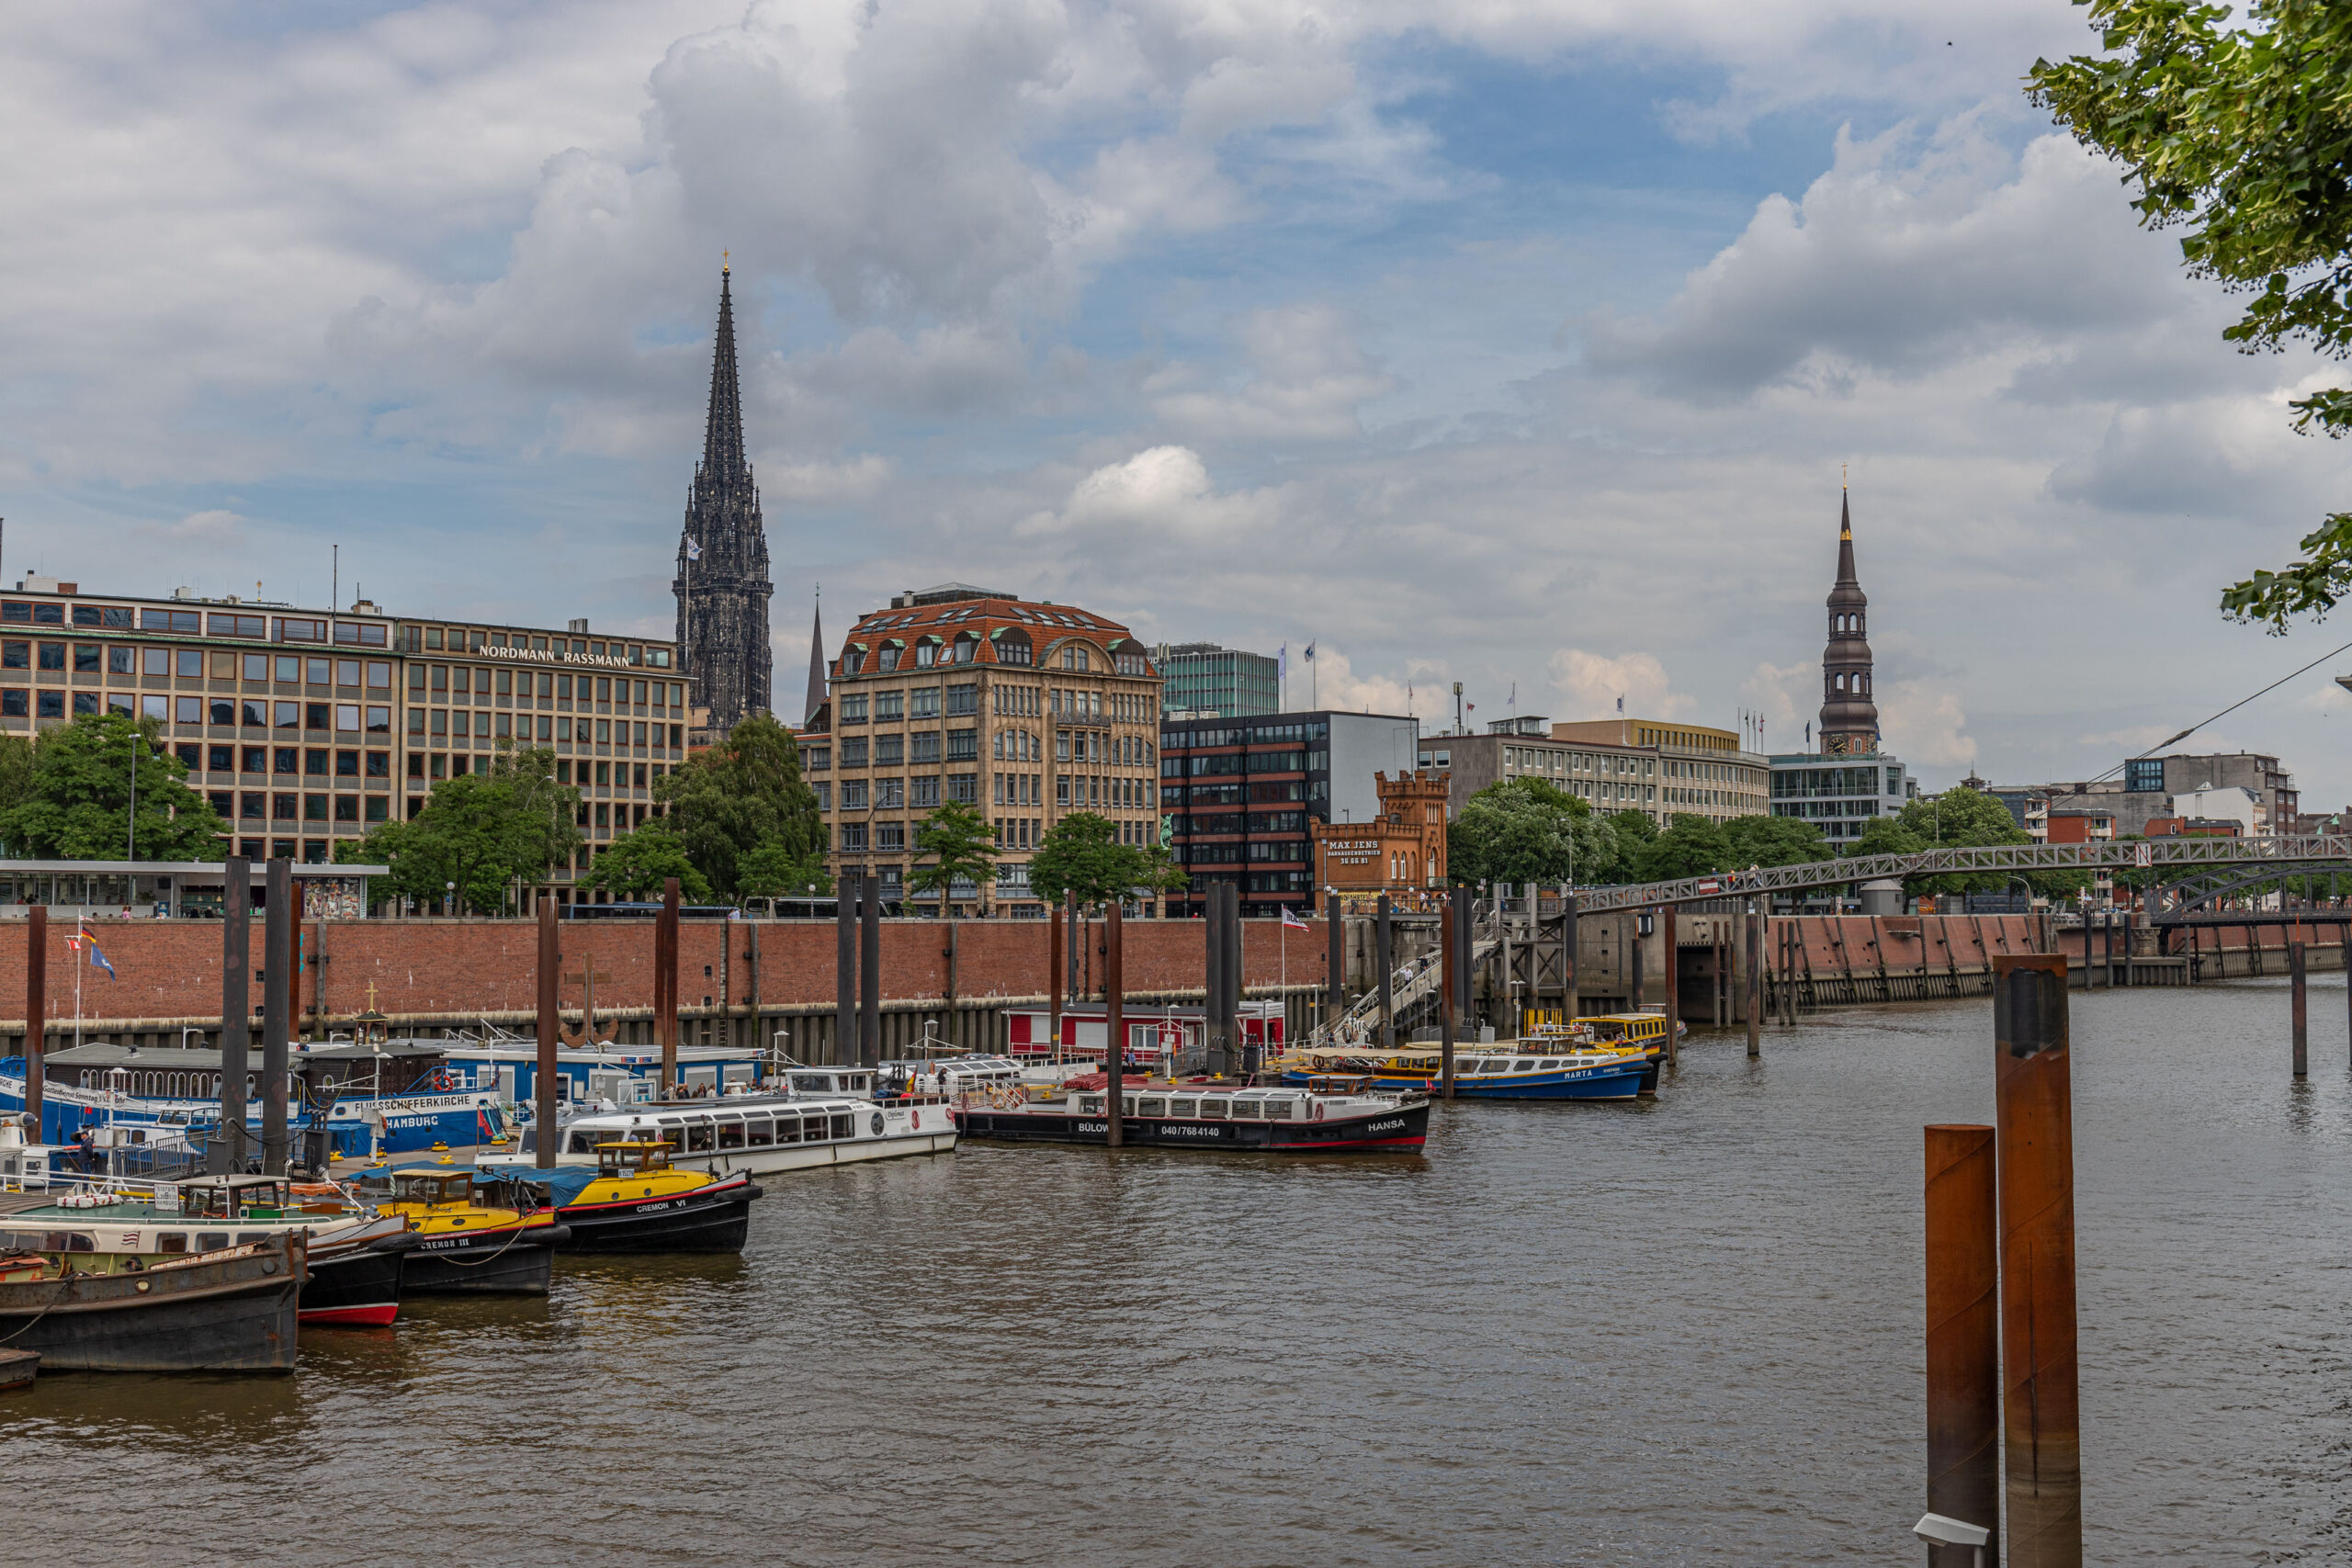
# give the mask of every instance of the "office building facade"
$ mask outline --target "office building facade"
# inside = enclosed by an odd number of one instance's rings
[[[1204,914],[1209,886],[1222,882],[1236,885],[1245,916],[1268,916],[1320,906],[1315,871],[1314,824],[1372,824],[1382,816],[1379,774],[1410,775],[1419,749],[1419,723],[1411,717],[1317,710],[1231,719],[1169,717],[1160,728],[1159,807],[1165,841],[1190,876],[1189,888],[1168,901],[1171,916]]]
[[[834,875],[876,874],[890,900],[905,897],[908,874],[920,860],[915,832],[931,813],[948,801],[974,806],[991,820],[998,850],[992,887],[951,888],[954,903],[1017,916],[1046,913],[1029,887],[1028,863],[1048,830],[1066,816],[1086,811],[1110,818],[1121,843],[1148,845],[1156,833],[1161,682],[1148,650],[1118,624],[1086,611],[958,583],[898,595],[886,609],[864,615],[848,632],[831,671],[830,694],[803,736],[803,765],[828,823]]]
[[[1802,753],[1770,757],[1770,814],[1806,820],[1835,844],[1858,838],[1871,818],[1896,814],[1917,789],[1899,760],[1883,753],[1855,758]]]

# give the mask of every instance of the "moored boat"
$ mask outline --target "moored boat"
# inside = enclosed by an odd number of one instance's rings
[[[1457,1051],[1454,1062],[1454,1093],[1457,1100],[1618,1100],[1637,1099],[1649,1066],[1645,1058],[1629,1053],[1563,1049],[1557,1042],[1521,1042],[1527,1054],[1514,1055],[1476,1048]],[[1365,1075],[1383,1091],[1442,1095],[1443,1089],[1442,1059],[1437,1050],[1414,1048],[1385,1055],[1370,1054],[1332,1064],[1335,1070]],[[1303,1065],[1285,1071],[1284,1083],[1310,1086],[1320,1075]]]
[[[407,1256],[405,1289],[413,1294],[466,1293],[548,1294],[556,1251],[570,1233],[551,1210],[526,1211],[479,1201],[473,1171],[435,1165],[393,1170],[387,1195],[376,1203],[379,1213],[411,1226],[415,1249]]]
[[[101,1272],[21,1256],[0,1260],[0,1340],[13,1349],[36,1351],[50,1371],[291,1371],[299,1345],[298,1301],[305,1275],[305,1237],[298,1231],[215,1251],[192,1254],[135,1269]]]
[[[622,1138],[597,1144],[594,1166],[561,1165],[548,1169],[501,1168],[492,1190],[500,1199],[521,1207],[529,1192],[569,1231],[564,1248],[572,1253],[740,1252],[747,1237],[749,1207],[763,1191],[742,1173],[722,1174],[672,1166],[668,1144],[659,1138]]]
[[[653,1101],[621,1111],[578,1116],[560,1127],[558,1166],[594,1167],[602,1144],[657,1139],[669,1145],[671,1166],[681,1170],[754,1176],[905,1156],[953,1152],[958,1134],[944,1104],[934,1099],[899,1099],[884,1103],[828,1091],[822,1096],[731,1096],[708,1100]],[[483,1156],[478,1164],[485,1173],[529,1179],[537,1168],[536,1128],[526,1135],[524,1153]],[[870,1094],[873,1074],[833,1070],[820,1076],[844,1084],[862,1079]]]
[[[1419,1152],[1425,1144],[1430,1101],[1418,1092],[1380,1093],[1366,1080],[1306,1087],[1251,1088],[1202,1081],[1138,1080],[1123,1085],[1122,1142],[1125,1145],[1285,1153]],[[967,1096],[956,1113],[966,1137],[989,1141],[1108,1145],[1108,1086],[1102,1074],[1071,1080],[1059,1089]]]

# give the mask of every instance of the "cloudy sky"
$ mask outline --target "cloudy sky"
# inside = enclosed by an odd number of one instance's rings
[[[2174,240],[2136,230],[2117,179],[2030,108],[2018,81],[2036,57],[2089,47],[2080,12],[2057,0],[1929,8],[1886,0],[1368,0],[1363,4],[898,0],[370,6],[88,0],[0,10],[0,570],[75,576],[87,590],[235,592],[322,603],[338,542],[345,582],[399,610],[656,632],[700,426],[721,250],[734,255],[748,417],[772,540],[779,694],[796,687],[819,583],[834,630],[894,591],[956,578],[1096,608],[1154,639],[1217,639],[1270,651],[1317,642],[1322,701],[1443,716],[1453,680],[1487,717],[1629,711],[1724,725],[1763,712],[1768,745],[1794,750],[1815,706],[1841,472],[1849,475],[1889,741],[1928,779],[2086,777],[2335,646],[2335,622],[2279,642],[2218,616],[2219,587],[2277,560],[2348,490],[2346,449],[2289,433],[2282,405],[2326,376],[2304,357],[2241,357],[2219,340],[2231,301],[2181,275]],[[2209,731],[2217,746],[2283,752],[2313,806],[2352,800],[2352,699],[2326,681],[2346,656]]]

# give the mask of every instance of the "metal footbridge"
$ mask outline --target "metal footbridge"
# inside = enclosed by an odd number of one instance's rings
[[[2255,885],[2291,871],[2329,865],[2352,871],[2352,833],[2297,837],[2219,838],[2178,837],[2064,845],[2028,844],[1970,848],[1938,848],[1913,854],[1860,856],[1792,863],[1664,882],[1579,888],[1574,893],[1579,912],[1596,913],[1733,898],[1763,897],[1774,893],[1830,886],[1939,874],[2006,874],[2075,870],[2178,868],[2201,876],[2231,872],[2228,887]],[[2223,889],[2217,887],[2198,895],[2197,903]]]

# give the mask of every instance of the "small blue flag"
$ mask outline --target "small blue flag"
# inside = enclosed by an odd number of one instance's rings
[[[89,942],[92,966],[103,968],[108,975],[110,979],[119,979],[114,967],[102,953],[94,939]]]

